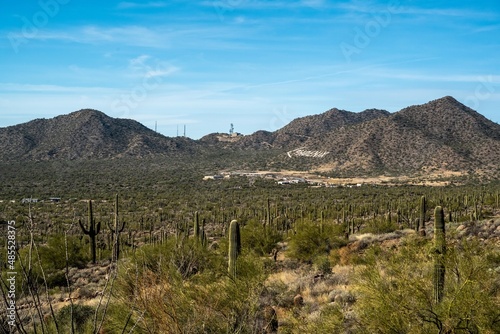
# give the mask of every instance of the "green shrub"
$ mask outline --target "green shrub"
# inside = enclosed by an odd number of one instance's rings
[[[288,255],[291,257],[305,262],[312,263],[317,256],[322,255],[328,255],[331,250],[344,246],[346,243],[343,236],[343,227],[340,225],[325,225],[321,232],[319,225],[309,222],[304,222],[297,227],[296,234],[291,237],[288,247]]]
[[[444,262],[445,266],[450,269],[446,279],[443,298],[439,303],[434,303],[432,279],[433,274],[432,243],[427,240],[422,244],[421,238],[407,238],[396,251],[378,248],[376,256],[369,248],[367,255],[371,264],[363,267],[357,271],[354,285],[357,298],[355,309],[360,327],[360,333],[498,333],[500,329],[500,279],[492,263],[488,261],[489,256],[494,250],[477,242],[461,241],[448,249]]]
[[[390,221],[386,219],[382,218],[383,219],[377,218],[379,219],[371,219],[366,222],[364,227],[362,230],[363,233],[366,233],[381,234],[393,232],[399,229],[398,225],[394,219]]]
[[[93,320],[93,317],[95,313],[95,309],[90,306],[78,304],[64,306],[56,315],[56,318],[58,323],[59,331],[66,333],[70,333],[72,328],[71,319],[76,333],[89,333],[89,328]]]
[[[46,279],[47,287],[50,289],[56,287],[66,287],[67,283],[65,271],[61,270],[62,271],[53,272],[47,275]]]
[[[65,241],[64,236],[58,235],[54,235],[49,238],[46,245],[39,247],[39,253],[42,264],[45,270],[60,270],[66,268],[66,244],[67,242],[68,267],[84,268],[89,259],[89,258],[82,246],[78,237],[74,236],[68,236]]]
[[[345,333],[345,326],[346,320],[341,307],[337,305],[328,305],[322,309],[318,318],[313,320],[308,321],[303,325],[298,328],[294,333]]]
[[[167,249],[172,250],[172,245],[164,246],[146,247],[137,252],[155,253],[155,256],[138,255],[129,263],[122,265],[116,285],[115,297],[105,327],[112,332],[124,330],[128,332],[135,326],[134,332],[143,333],[216,333],[235,332],[248,333],[252,332],[258,310],[258,305],[265,277],[261,259],[244,251],[238,258],[238,275],[236,279],[228,277],[226,251],[222,252],[203,249],[205,266],[210,266],[210,270],[200,270],[194,274],[183,277],[175,259],[190,258],[193,248],[179,246],[175,254],[167,254]],[[128,309],[131,321],[125,327]],[[162,263],[153,264],[154,258]]]
[[[317,256],[314,260],[314,266],[316,270],[320,273],[325,275],[331,273],[331,266],[329,257],[326,255],[319,255],[321,256]]]
[[[246,248],[252,251],[261,256],[268,255],[275,248],[277,243],[283,240],[282,234],[274,228],[267,228],[255,220],[251,220],[243,227],[241,229],[242,247]]]

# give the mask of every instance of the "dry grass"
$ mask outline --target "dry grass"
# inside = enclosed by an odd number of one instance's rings
[[[266,281],[266,286],[270,289],[281,290],[275,294],[281,294],[282,301],[278,303],[276,309],[281,328],[297,328],[297,321],[303,317],[307,318],[308,322],[314,321],[315,318],[320,316],[322,309],[332,303],[336,303],[347,310],[354,301],[354,297],[349,284],[350,278],[353,273],[353,266],[349,265],[337,265],[332,268],[332,273],[324,275],[319,275],[314,272],[310,266],[303,266],[296,270],[287,269],[271,274]],[[299,293],[303,299],[303,307],[294,306],[293,299]]]

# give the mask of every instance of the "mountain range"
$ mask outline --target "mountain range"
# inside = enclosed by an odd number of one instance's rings
[[[414,105],[393,113],[384,110],[370,109],[357,113],[333,108],[323,113],[295,119],[284,127],[274,132],[258,131],[250,135],[210,134],[196,140],[183,137],[166,137],[133,120],[112,118],[99,111],[86,109],[49,119],[38,119],[25,123],[0,129],[0,160],[5,161],[71,160],[80,159],[117,159],[123,157],[188,156],[213,157],[216,152],[223,152],[229,167],[237,162],[231,161],[232,151],[240,159],[245,153],[260,161],[260,165],[270,169],[287,169],[312,170],[342,175],[394,174],[403,175],[428,172],[433,170],[462,172],[470,174],[496,174],[500,165],[500,126],[451,97],[447,96],[421,105]]]
[[[184,137],[170,138],[162,135],[133,120],[112,118],[99,111],[90,109],[85,109],[50,119],[38,119],[25,123],[0,129],[0,158],[4,161],[20,160],[25,161],[34,160],[73,159],[91,159],[116,158],[129,156],[140,157],[155,155],[167,155],[179,153],[186,154],[193,153],[194,141]]]

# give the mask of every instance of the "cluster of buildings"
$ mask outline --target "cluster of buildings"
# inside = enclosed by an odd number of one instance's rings
[[[315,185],[318,183],[300,177],[288,176],[279,175],[274,173],[254,172],[228,172],[220,174],[203,176],[203,180],[219,180],[228,179],[235,176],[251,178],[258,178],[256,177],[272,180],[276,180],[278,185],[299,184],[311,184]]]
[[[311,182],[303,178],[289,178],[285,177],[280,180],[277,181],[277,184],[280,185],[285,185],[290,184],[311,183]],[[316,184],[316,182],[312,183],[315,184]]]
[[[361,187],[363,183],[341,183],[337,182],[333,183],[331,179],[329,179],[318,177],[314,179],[309,179],[304,177],[300,177],[279,172],[241,172],[235,171],[233,172],[223,172],[219,174],[209,175],[204,176],[202,180],[220,180],[229,179],[232,177],[246,177],[251,179],[262,178],[276,181],[277,185],[292,185],[305,184],[316,187],[349,187],[347,188]]]
[[[23,198],[21,201],[21,203],[25,204],[28,203],[38,203],[40,200],[37,198]],[[55,203],[60,202],[61,198],[57,197],[50,197],[48,200]],[[43,200],[40,201],[43,202]]]

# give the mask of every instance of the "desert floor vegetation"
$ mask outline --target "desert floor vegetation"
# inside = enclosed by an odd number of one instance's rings
[[[106,161],[107,172],[100,170],[91,181],[89,170],[66,169],[63,174],[72,176],[75,185],[89,186],[85,191],[72,188],[63,180],[42,179],[40,188],[19,188],[7,187],[0,195],[0,229],[7,235],[9,222],[15,221],[15,261],[9,270],[8,239],[1,241],[2,294],[0,331],[26,333],[500,333],[500,220],[499,185],[494,183],[436,187],[402,185],[324,188],[313,188],[302,185],[284,187],[263,179],[253,182],[245,178],[209,182],[201,181],[200,170],[177,171],[172,167],[161,167],[138,176],[127,172],[115,180],[116,168]],[[443,245],[436,247],[435,207],[442,208],[441,218],[446,231]],[[16,291],[13,323],[9,323],[9,291]],[[28,197],[44,199],[35,203],[21,203],[19,199]],[[11,288],[9,272],[16,272],[15,285]],[[61,201],[48,201],[49,194],[61,196]]]

